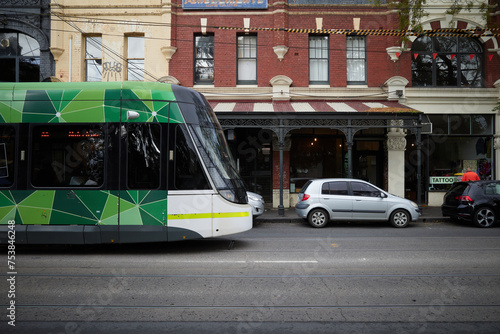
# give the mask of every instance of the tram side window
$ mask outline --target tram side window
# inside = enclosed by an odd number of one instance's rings
[[[15,129],[11,126],[0,126],[0,187],[9,187],[13,184],[14,178],[14,156],[15,134]]]
[[[160,185],[160,125],[151,123],[129,123],[128,128],[128,189],[158,189]]]
[[[169,188],[172,189],[182,190],[197,189],[208,189],[210,188],[198,156],[191,142],[187,140],[185,135],[180,126],[177,126],[175,132],[175,152],[171,153],[171,162],[173,162],[173,166],[170,170],[173,177],[174,185],[172,188],[172,182],[169,182]]]
[[[31,182],[34,187],[99,187],[103,184],[104,176],[104,130],[102,125],[87,125],[83,124],[71,125],[45,125],[35,126],[32,130],[32,145]]]

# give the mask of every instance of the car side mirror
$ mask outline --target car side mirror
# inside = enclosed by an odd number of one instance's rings
[[[382,192],[380,192],[380,197],[383,198],[387,198],[388,197],[387,194],[386,194]]]

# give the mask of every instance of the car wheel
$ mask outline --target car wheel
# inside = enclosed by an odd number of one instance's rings
[[[310,224],[310,225],[316,228],[321,228],[326,226],[329,220],[329,219],[328,215],[326,211],[322,209],[314,209],[309,213],[308,220]]]
[[[486,207],[482,207],[477,210],[474,215],[474,224],[479,227],[490,227],[494,224],[495,220],[495,213],[490,208]]]
[[[394,211],[391,215],[389,220],[392,226],[395,227],[400,228],[407,227],[411,219],[409,214],[407,211],[400,209]]]

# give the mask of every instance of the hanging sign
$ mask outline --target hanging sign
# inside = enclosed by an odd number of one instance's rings
[[[204,9],[202,10],[211,9],[218,9],[216,10],[225,9],[229,9],[233,10],[238,9],[268,9],[268,0],[183,0],[182,5],[183,9]]]

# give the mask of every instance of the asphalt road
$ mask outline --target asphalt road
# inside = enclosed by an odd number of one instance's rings
[[[396,229],[382,223],[337,223],[323,229],[314,229],[305,224],[264,223],[256,225],[253,230],[224,239],[211,239],[165,244],[86,246],[17,246],[16,253],[15,298],[7,298],[12,285],[5,267],[2,271],[0,333],[92,333],[109,332],[132,333],[362,333],[500,333],[500,228],[481,229],[459,223],[415,223],[406,229]],[[15,299],[15,327],[9,325],[9,303]],[[7,248],[2,248],[4,258],[7,263]]]

